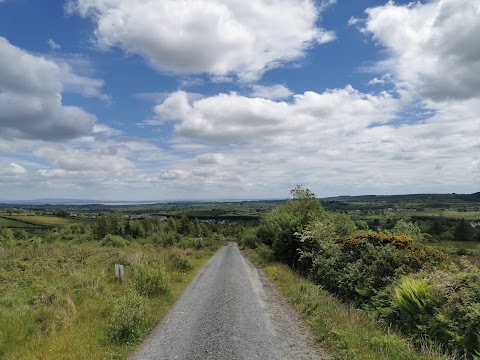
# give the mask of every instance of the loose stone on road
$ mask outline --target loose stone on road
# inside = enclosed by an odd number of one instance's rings
[[[242,256],[235,243],[230,243],[216,254],[204,267],[188,287],[174,307],[148,336],[132,356],[130,360],[179,359],[219,359],[226,360],[241,359],[284,360],[311,359],[330,359],[315,344],[311,334],[288,304],[261,272]]]

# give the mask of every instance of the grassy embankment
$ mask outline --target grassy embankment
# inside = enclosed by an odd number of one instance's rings
[[[214,242],[207,240],[204,247],[198,250],[192,249],[161,248],[150,245],[133,244],[123,248],[104,247],[97,243],[76,244],[72,242],[47,244],[24,242],[10,248],[0,247],[0,358],[7,360],[14,359],[124,359],[139,341],[113,341],[111,336],[124,337],[124,333],[117,332],[123,326],[132,326],[135,331],[140,330],[138,338],[146,334],[169,309],[195,274],[219,247],[221,241]],[[140,318],[130,318],[118,311],[119,299],[128,298],[128,294],[132,294],[137,284],[133,281],[135,268],[144,266],[150,271],[159,267],[165,268],[169,278],[168,291],[153,295],[135,293],[136,299],[140,299],[143,313]],[[125,265],[125,285],[118,284],[114,275],[114,266],[117,262]],[[172,253],[182,254],[181,258],[191,265],[175,262]],[[132,306],[132,313],[138,313],[138,304],[124,301],[123,305]],[[143,285],[150,285],[147,280]]]
[[[329,293],[310,281],[300,276],[287,266],[277,263],[263,261],[256,251],[246,248],[245,252],[255,263],[261,265],[268,276],[300,314],[312,330],[317,340],[324,349],[335,359],[356,360],[370,359],[375,360],[385,359],[392,360],[430,360],[449,359],[440,354],[434,349],[426,348],[421,351],[415,351],[406,339],[383,327],[362,311],[346,305],[342,303]]]

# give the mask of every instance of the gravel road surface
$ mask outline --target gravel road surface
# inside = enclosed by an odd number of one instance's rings
[[[330,359],[326,354],[316,347],[312,336],[294,312],[261,271],[257,270],[248,260],[244,259],[235,243],[230,243],[216,254],[204,267],[188,287],[174,307],[148,336],[132,356],[130,360],[169,359],[220,359],[224,360],[245,359],[275,360],[280,359]]]

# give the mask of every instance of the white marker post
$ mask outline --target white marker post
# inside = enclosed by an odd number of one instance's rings
[[[124,280],[124,269],[123,265],[117,264],[115,264],[115,275],[118,280],[123,284]]]

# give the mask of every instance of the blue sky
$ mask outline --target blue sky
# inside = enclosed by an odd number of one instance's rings
[[[122,200],[283,198],[297,183],[309,187],[319,196],[437,192],[475,193],[480,182],[480,61],[480,5],[478,0],[391,1],[293,0],[136,0],[0,0],[0,199],[24,199],[56,197]]]

